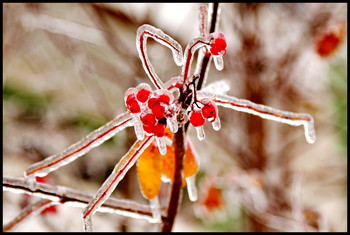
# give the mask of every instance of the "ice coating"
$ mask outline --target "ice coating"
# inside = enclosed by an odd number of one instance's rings
[[[166,139],[166,137],[156,137],[156,140],[159,151],[161,155],[166,155],[167,151],[166,142],[167,144]]]
[[[186,178],[187,189],[189,198],[192,201],[197,201],[198,197],[197,186],[196,188],[195,181],[196,175],[192,175],[192,176]]]
[[[144,138],[145,134],[145,132],[142,126],[142,123],[140,119],[140,116],[136,114],[130,114],[132,118],[134,126],[135,133],[138,140],[142,140]]]
[[[195,127],[197,134],[197,136],[200,141],[204,139],[205,138],[205,134],[203,126],[198,126],[196,127]]]
[[[26,220],[27,220],[33,216],[38,214],[44,210],[45,209],[57,203],[50,201],[52,200],[44,199],[40,199],[39,201],[32,203],[28,205],[22,210],[21,211],[19,215],[17,216],[12,220],[3,226],[3,232],[9,232],[7,231],[12,230],[16,227],[22,222]]]
[[[147,38],[150,37],[163,45],[164,45],[171,49],[173,54],[173,58],[175,62],[178,66],[181,66],[183,62],[183,55],[181,45],[169,36],[159,29],[147,24],[144,24],[138,28],[137,32],[136,41],[136,45],[140,59],[141,59],[143,66],[147,74],[157,89],[161,89],[165,88],[164,84],[155,72],[153,67],[150,62],[148,57],[146,45],[147,45]]]
[[[130,149],[121,159],[116,165],[113,171],[100,188],[97,192],[93,199],[89,203],[83,212],[83,216],[84,228],[85,231],[92,231],[87,229],[92,228],[91,217],[97,210],[107,199],[128,171],[135,163],[143,151],[151,144],[154,139],[154,136],[148,136],[142,140],[137,140],[134,144]]]
[[[223,70],[224,66],[223,57],[222,55],[213,55],[213,58],[216,69],[220,71]]]
[[[261,117],[265,119],[273,120],[279,122],[284,123],[295,126],[304,125],[305,137],[309,143],[314,143],[316,140],[316,136],[314,126],[313,118],[309,114],[301,113],[297,113],[285,111],[254,103],[248,100],[240,99],[231,96],[218,94],[202,91],[197,92],[198,97],[206,98],[210,98],[214,100],[216,104],[221,106],[239,111],[248,113],[256,115]]]
[[[156,197],[150,200],[150,205],[152,213],[153,221],[151,222],[156,223],[160,223],[161,221],[161,210],[159,200],[157,195]]]
[[[123,113],[112,120],[91,133],[81,140],[74,144],[68,147],[61,152],[50,156],[41,161],[34,164],[28,167],[24,173],[26,177],[30,176],[30,175],[43,177],[52,171],[73,161],[86,153],[91,150],[91,149],[100,145],[105,141],[112,137],[120,131],[128,127],[133,125],[132,119],[129,113]]]

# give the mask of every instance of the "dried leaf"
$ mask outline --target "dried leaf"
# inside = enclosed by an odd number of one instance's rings
[[[161,181],[162,165],[162,158],[165,156],[160,155],[157,146],[152,144],[142,153],[137,162],[137,171],[138,179],[140,187],[142,194],[146,199],[150,200],[156,197],[159,193]]]

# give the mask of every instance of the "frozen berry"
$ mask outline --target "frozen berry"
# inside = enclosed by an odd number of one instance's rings
[[[158,101],[161,102],[162,102],[169,105],[170,101],[170,97],[166,95],[162,94],[164,95],[161,95],[158,97]]]
[[[154,132],[154,130],[155,126],[151,126],[150,124],[150,126],[144,125],[143,126],[144,131],[145,131],[150,134],[153,134]]]
[[[125,102],[128,110],[132,113],[138,113],[142,110],[141,109],[137,101],[134,93],[132,93],[128,95]]]
[[[148,101],[148,107],[151,109],[155,106],[159,104],[159,102],[157,98],[150,98]]]
[[[215,103],[213,102],[209,102],[205,104],[202,109],[202,113],[204,118],[209,119],[213,119],[209,121],[214,121],[216,118],[218,111],[218,109]]]
[[[158,124],[154,126],[154,132],[153,132],[155,136],[159,137],[163,137],[165,134],[166,126],[160,123],[158,123]]]
[[[137,100],[141,102],[142,103],[146,102],[148,100],[149,96],[151,93],[152,92],[146,89],[142,89],[138,91],[136,96]]]
[[[165,106],[161,104],[159,104],[155,105],[152,109],[152,113],[159,119],[163,119],[161,118],[165,117],[165,113],[166,111]]]
[[[157,123],[156,116],[154,114],[150,113],[147,114],[141,117],[141,122],[142,120],[143,125],[149,126],[153,126]]]
[[[189,119],[191,124],[196,127],[199,126],[200,126],[204,125],[205,121],[205,120],[201,112],[199,111],[195,111],[194,109],[191,113],[191,114]]]
[[[209,34],[207,39],[209,40],[209,50],[212,55],[220,55],[222,56],[226,54],[227,46],[227,44],[226,39],[224,34],[218,32],[214,32],[214,33]]]

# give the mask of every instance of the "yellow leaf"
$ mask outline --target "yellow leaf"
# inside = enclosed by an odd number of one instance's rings
[[[146,199],[150,200],[154,198],[159,194],[161,181],[162,165],[162,160],[163,156],[159,152],[157,146],[152,143],[146,150],[142,153],[137,162],[137,174],[140,187],[142,194]]]

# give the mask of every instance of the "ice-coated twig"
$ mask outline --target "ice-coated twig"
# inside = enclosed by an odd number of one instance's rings
[[[41,199],[37,201],[28,205],[22,210],[21,211],[19,215],[3,226],[3,232],[7,232],[14,229],[16,227],[22,223],[26,220],[27,220],[31,217],[38,214],[45,209],[53,205],[58,203],[54,202],[48,199]]]
[[[209,45],[205,38],[201,37],[199,37],[191,40],[189,44],[187,46],[184,53],[184,59],[185,63],[183,66],[182,72],[182,76],[184,80],[184,84],[185,83],[189,76],[190,71],[193,58],[193,56],[196,50],[204,46]]]
[[[315,143],[316,137],[314,126],[314,122],[312,116],[308,114],[302,113],[296,113],[292,112],[284,111],[267,106],[254,103],[248,100],[243,99],[239,99],[232,96],[216,94],[202,91],[197,92],[198,97],[203,98],[211,98],[216,104],[221,106],[239,111],[248,113],[256,115],[265,119],[273,120],[279,122],[284,123],[295,126],[304,125],[305,137],[309,143]]]
[[[78,191],[77,190],[61,186],[56,186],[43,183],[36,182],[36,189],[32,190],[27,184],[26,180],[22,178],[8,177],[5,176],[3,179],[3,190],[15,193],[23,194],[23,193],[34,196],[42,198],[48,200],[61,203],[61,205],[74,207],[85,208],[88,203],[93,199],[93,195]],[[111,197],[109,197],[105,202],[98,210],[100,212],[120,214],[121,215],[136,218],[146,219],[153,222],[152,213],[149,205],[143,205],[130,200],[118,199]]]
[[[137,140],[134,144],[130,149],[121,159],[116,165],[113,171],[100,188],[97,192],[93,199],[83,211],[83,217],[84,231],[92,231],[91,217],[98,209],[107,199],[114,190],[118,184],[124,177],[128,171],[134,164],[145,149],[151,144],[155,137],[153,136],[148,136],[141,140]]]
[[[209,34],[208,21],[208,9],[207,5],[202,5],[200,6],[199,23],[199,27],[200,35],[201,37],[205,37]]]
[[[125,128],[133,125],[132,118],[128,112],[120,115],[106,124],[102,126],[85,137],[85,138],[70,146],[61,152],[50,156],[43,160],[32,165],[27,168],[25,172],[25,176],[44,176],[60,167],[65,165],[73,161],[79,157],[83,155],[89,151],[93,148],[98,146],[107,140],[112,137],[117,133]]]
[[[144,24],[138,28],[137,32],[136,41],[136,45],[139,56],[142,62],[144,68],[147,74],[157,89],[165,89],[164,83],[163,83],[155,72],[153,67],[150,62],[148,57],[146,45],[147,45],[147,38],[150,37],[163,45],[164,45],[171,49],[173,54],[173,58],[175,62],[178,66],[181,66],[183,62],[183,56],[182,49],[181,45],[168,35],[161,30],[150,25]]]

